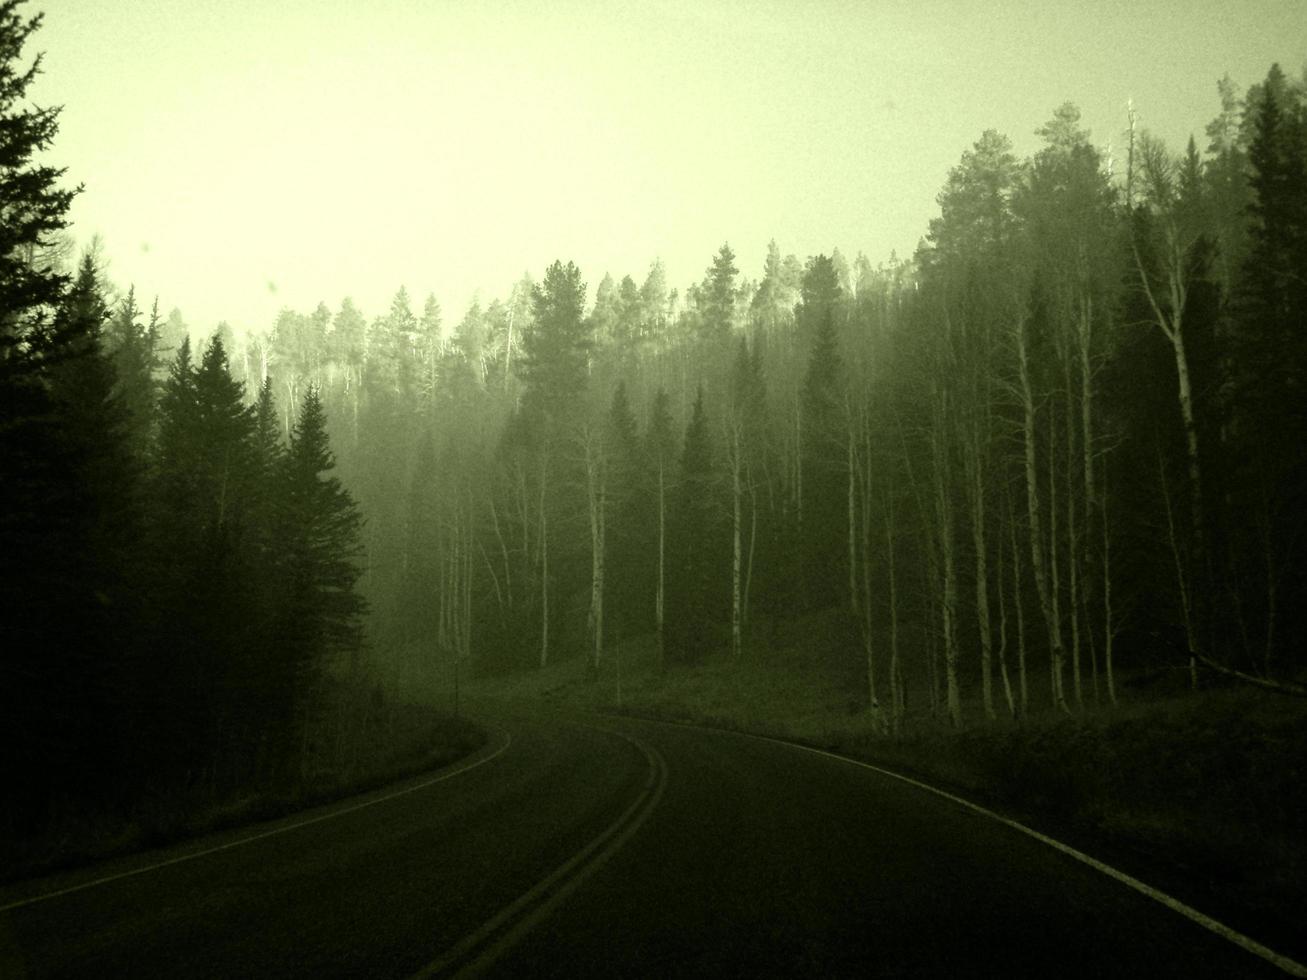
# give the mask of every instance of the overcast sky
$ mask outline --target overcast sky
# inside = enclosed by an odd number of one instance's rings
[[[934,200],[948,170],[987,127],[1009,135],[1022,155],[1038,147],[1034,132],[1063,100],[1077,102],[1097,144],[1120,143],[1129,97],[1144,124],[1178,145],[1217,112],[1216,81],[1227,71],[1242,90],[1277,60],[1296,76],[1307,59],[1307,4],[1301,0],[965,1],[960,0],[547,2],[337,0],[51,0],[29,51],[46,51],[45,74],[31,92],[37,103],[65,105],[53,160],[86,186],[72,213],[78,240],[103,235],[115,281],[181,309],[194,328],[265,326],[283,304],[304,310],[351,294],[369,315],[381,312],[401,283],[419,304],[432,291],[455,323],[478,288],[487,301],[557,257],[575,259],[593,290],[605,271],[642,280],[653,257],[662,256],[674,287],[701,277],[721,242],[730,241],[747,276],[758,277],[768,238],[801,257],[839,246],[850,259],[861,250],[875,262],[911,252],[937,210]]]

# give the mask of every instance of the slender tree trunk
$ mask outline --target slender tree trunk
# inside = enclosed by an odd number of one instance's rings
[[[513,350],[514,305],[510,304],[507,320],[504,383],[504,391],[508,392],[512,373],[511,367]]]
[[[510,558],[498,517],[493,493],[489,493],[488,498],[494,532],[499,545],[504,569],[504,590],[506,597],[506,603],[509,608],[513,607],[512,579]]]
[[[1094,309],[1092,293],[1087,292],[1083,298],[1077,333],[1081,389],[1081,441],[1085,512],[1081,553],[1084,558],[1084,580],[1086,630],[1090,639],[1095,701],[1099,699],[1098,662],[1097,648],[1094,640],[1090,602],[1093,590],[1089,584],[1093,572],[1091,554],[1095,519],[1102,523],[1104,506],[1098,495],[1095,476],[1093,405],[1092,338]],[[1106,562],[1106,554],[1100,556],[1101,561]]]
[[[595,445],[595,438],[591,432],[586,435],[586,470],[591,532],[592,562],[591,600],[588,621],[588,629],[591,641],[591,652],[589,660],[589,672],[592,678],[597,676],[603,651],[604,556],[605,548],[605,512],[606,508],[604,462],[601,456],[602,450]]]
[[[1105,678],[1109,702],[1114,705],[1117,703],[1114,675],[1113,650],[1115,627],[1112,604],[1110,550],[1110,538],[1107,515],[1107,467],[1105,464],[1102,493],[1102,505],[1100,509],[1100,527],[1102,538],[1102,585],[1104,628],[1104,660]]]
[[[1196,659],[1191,594],[1191,581],[1187,572],[1183,549],[1174,517],[1169,481],[1166,475],[1160,444],[1157,449],[1159,476],[1167,525],[1169,543],[1175,571],[1184,627],[1189,651],[1189,667],[1192,688],[1197,688]]]
[[[730,457],[732,488],[732,594],[731,627],[732,656],[738,658],[742,653],[742,578],[743,574],[742,545],[741,427],[739,419],[732,419],[730,435]]]
[[[904,702],[899,651],[899,620],[895,539],[892,502],[886,507],[885,522],[886,554],[889,598],[890,681],[891,685],[891,716],[895,734],[899,731],[903,720]]]
[[[1070,358],[1065,358],[1064,363],[1064,377],[1068,394],[1065,421],[1066,433],[1065,468],[1067,531],[1068,607],[1068,615],[1071,638],[1071,649],[1073,692],[1074,699],[1077,709],[1083,705],[1080,619],[1080,539],[1077,526],[1076,489],[1074,475],[1075,448],[1074,441],[1076,428],[1071,397]]]
[[[750,515],[750,529],[742,607],[742,618],[743,626],[747,629],[750,621],[751,589],[757,538],[757,493],[751,466],[746,471],[749,493]]]
[[[462,656],[464,660],[470,661],[471,655],[472,625],[471,605],[472,601],[473,569],[472,547],[474,530],[471,519],[471,508],[469,503],[465,522],[465,541],[463,551],[464,564],[463,571],[463,593],[462,597],[463,619]]]
[[[962,717],[958,676],[958,652],[956,630],[957,609],[956,578],[953,532],[953,511],[946,476],[948,461],[944,442],[948,415],[947,396],[941,393],[936,408],[936,417],[931,436],[933,461],[932,472],[934,485],[937,541],[942,565],[941,624],[944,655],[947,711],[951,723],[956,727],[961,727]]]
[[[795,415],[795,432],[794,479],[796,507],[796,519],[801,537],[803,524],[802,440],[801,412],[796,398]]]
[[[857,555],[856,468],[854,445],[855,445],[855,428],[851,423],[848,428],[847,451],[847,540],[848,562],[848,584],[850,609],[857,615],[859,609],[859,592],[857,580]]]
[[[658,670],[662,672],[666,668],[665,645],[665,552],[666,530],[665,485],[665,463],[660,449],[658,461],[658,562],[655,601],[656,635],[656,657]]]
[[[1174,226],[1167,229],[1166,282],[1168,310],[1163,309],[1153,288],[1137,247],[1132,241],[1133,252],[1137,271],[1156,324],[1170,343],[1176,368],[1179,406],[1185,433],[1190,491],[1190,528],[1193,544],[1192,566],[1196,575],[1205,575],[1206,553],[1203,514],[1203,493],[1198,435],[1183,329],[1183,316],[1187,298],[1185,253],[1179,244]],[[1186,637],[1189,647],[1191,674],[1196,677],[1196,662],[1200,655],[1193,614],[1191,609],[1186,615]],[[1193,596],[1186,596],[1183,601],[1188,604]]]
[[[862,597],[862,628],[867,668],[869,703],[872,710],[879,710],[877,691],[874,653],[872,567],[871,551],[872,545],[872,500],[869,422],[865,404],[861,413],[863,450],[861,509],[862,513],[861,561],[857,564],[857,556],[851,553],[850,560],[861,567]],[[894,694],[893,665],[891,664],[890,690],[891,694],[891,714],[893,710]],[[850,458],[850,468],[852,473],[854,460]]]
[[[1058,625],[1059,644],[1052,653],[1050,673],[1054,703],[1065,709],[1065,680],[1064,676],[1065,662],[1064,650],[1061,644],[1061,590],[1059,556],[1058,505],[1056,466],[1058,447],[1057,419],[1051,414],[1048,428],[1049,438],[1047,457],[1047,476],[1049,491],[1049,558],[1051,609],[1053,619]]]
[[[539,505],[541,569],[541,632],[540,665],[542,669],[547,666],[548,660],[549,628],[549,598],[548,529],[546,499],[547,493],[547,455],[542,455],[541,468],[541,484]]]
[[[997,654],[1001,678],[1010,716],[1016,717],[1016,706],[1006,660],[1008,644],[1007,606],[1003,581],[1004,537],[1002,523],[1003,515],[1000,515],[999,533],[997,535],[997,567],[995,577],[999,622],[998,630],[999,642]]]
[[[1037,474],[1036,413],[1032,388],[1025,337],[1025,323],[1020,321],[1015,332],[1017,345],[1019,381],[1023,415],[1023,443],[1029,528],[1028,533],[1034,578],[1047,633],[1054,678],[1054,703],[1061,710],[1067,710],[1057,679],[1061,672],[1063,653],[1060,624],[1055,598],[1049,584],[1048,572],[1045,568],[1039,485]]]
[[[996,716],[993,701],[992,633],[988,589],[988,567],[987,558],[984,451],[981,445],[980,422],[976,421],[972,425],[969,453],[969,473],[972,538],[975,555],[975,597],[981,653],[982,704],[986,719],[993,720]]]
[[[1020,712],[1023,717],[1028,713],[1028,682],[1026,664],[1026,642],[1021,569],[1021,550],[1019,545],[1016,521],[1008,492],[1005,487],[1005,511],[1007,515],[1012,557],[1012,568],[1014,607],[1017,627],[1019,691],[1020,695]]]

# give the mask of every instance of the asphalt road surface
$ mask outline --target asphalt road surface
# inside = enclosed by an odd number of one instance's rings
[[[812,751],[746,736],[626,719],[518,714],[487,711],[488,746],[451,768],[291,818],[0,890],[0,977],[401,977],[463,974],[512,977],[974,976],[979,977],[1283,977],[1297,968],[1291,960],[1277,965],[1107,873],[976,810],[865,767]]]

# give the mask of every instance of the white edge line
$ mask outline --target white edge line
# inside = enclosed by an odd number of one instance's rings
[[[263,839],[331,819],[412,793],[469,771],[493,760],[505,752],[512,743],[511,732],[500,730],[505,740],[495,751],[471,763],[457,767],[432,778],[376,798],[370,799],[295,822],[204,849],[78,884],[51,892],[36,895],[0,906],[0,914],[126,878],[131,877],[245,845]]]
[[[860,760],[799,743],[750,733],[725,729],[707,729],[727,732],[791,747],[871,770],[949,800],[971,811],[983,815],[1022,833],[1098,871],[1172,910],[1293,976],[1307,978],[1307,966],[1279,953],[1171,896],[1095,858],[1023,824],[970,801],[920,781]]]

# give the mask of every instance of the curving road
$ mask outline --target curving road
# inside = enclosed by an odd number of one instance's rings
[[[465,973],[508,977],[853,976],[1286,976],[1297,964],[1277,965],[1077,858],[973,809],[876,771],[824,754],[745,736],[625,719],[483,711],[493,736],[484,750],[447,770],[283,821],[0,890],[0,977],[407,977]]]

